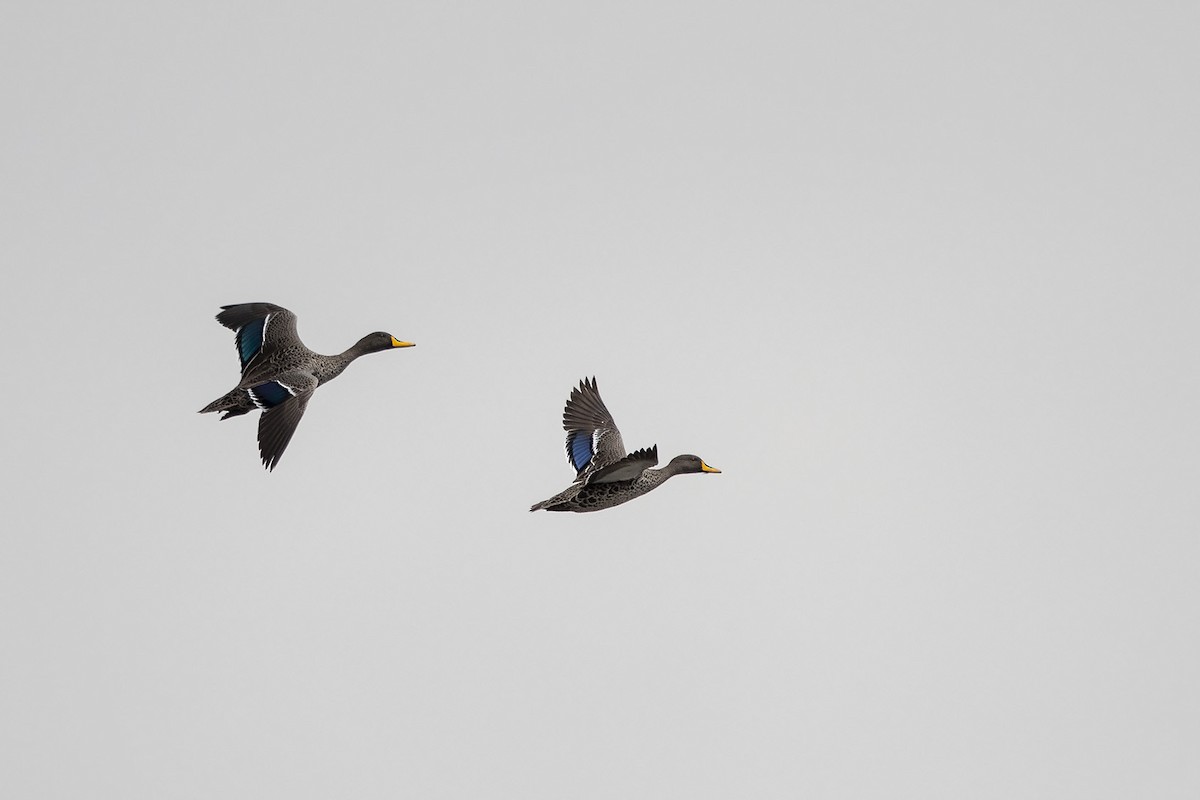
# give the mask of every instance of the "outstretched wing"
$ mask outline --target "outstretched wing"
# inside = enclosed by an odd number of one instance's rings
[[[264,466],[269,470],[273,470],[289,443],[305,411],[307,404],[317,385],[315,378],[306,374],[289,373],[276,380],[257,385],[246,390],[256,406],[263,410],[258,422],[258,440],[260,453]]]
[[[564,409],[563,426],[567,433],[566,442],[566,451],[569,463],[576,469],[578,480],[587,472],[598,470],[624,458],[626,453],[620,432],[599,394],[594,376],[590,381],[586,379],[582,380],[578,388],[573,389]]]
[[[222,325],[235,331],[235,342],[244,375],[248,372],[248,367],[260,357],[269,358],[272,351],[277,347],[298,342],[295,315],[287,309],[268,303],[247,303],[221,307],[222,311],[215,317]]]
[[[649,448],[640,449],[607,466],[593,471],[585,477],[585,482],[589,484],[609,483],[624,481],[631,481],[637,479],[645,469],[656,466],[658,462],[657,448],[655,444]]]

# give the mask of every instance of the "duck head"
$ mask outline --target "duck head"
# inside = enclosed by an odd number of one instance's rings
[[[685,454],[674,457],[668,465],[672,472],[677,474],[694,473],[719,473],[722,471],[706,464],[700,457],[690,454]]]
[[[361,339],[355,348],[364,353],[377,352],[390,349],[416,346],[411,342],[401,341],[389,333],[380,331],[369,334]]]

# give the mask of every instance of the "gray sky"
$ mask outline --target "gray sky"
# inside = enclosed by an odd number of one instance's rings
[[[8,10],[0,35],[0,255],[5,266],[4,533],[0,544],[0,771],[10,797],[229,798],[1016,798],[1195,798],[1200,792],[1200,565],[1197,215],[1200,210],[1197,7],[1184,3],[853,4],[643,3],[377,3],[328,5],[26,3]],[[332,353],[381,328],[419,347],[367,357],[319,393],[275,474],[258,465],[251,417],[224,422],[194,412],[237,382],[232,336],[211,319],[221,304],[269,300],[294,310],[308,345]],[[569,389],[594,374],[629,446],[699,454],[724,474],[680,477],[638,502],[588,516],[526,512],[570,482],[558,422]]]

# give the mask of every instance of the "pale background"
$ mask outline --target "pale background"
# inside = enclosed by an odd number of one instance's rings
[[[4,268],[3,521],[0,577],[0,780],[9,798],[1194,798],[1200,796],[1200,429],[1198,8],[1194,3],[1038,3],[12,3],[0,26],[0,256]],[[258,466],[253,417],[224,422],[194,412],[237,382],[232,336],[211,319],[221,304],[271,300],[295,310],[308,345],[332,353],[381,328],[419,347],[367,357],[321,390],[275,474]],[[526,508],[570,483],[558,421],[569,388],[594,373],[630,447],[697,453],[725,474],[679,477],[645,499],[598,515],[529,514]]]

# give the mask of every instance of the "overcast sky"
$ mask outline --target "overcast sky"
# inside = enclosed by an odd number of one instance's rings
[[[0,27],[0,260],[4,264],[3,527],[0,550],[0,771],[10,798],[1063,798],[1200,797],[1200,375],[1198,7],[1189,3],[641,3],[20,3]],[[419,346],[365,357],[318,393],[278,469],[266,474],[256,455],[254,416],[224,422],[195,412],[238,381],[232,335],[212,319],[221,304],[268,300],[294,310],[307,345],[330,354],[379,329]],[[629,446],[699,454],[723,474],[679,476],[649,496],[600,514],[528,514],[527,507],[570,484],[559,420],[570,387],[594,374]]]

